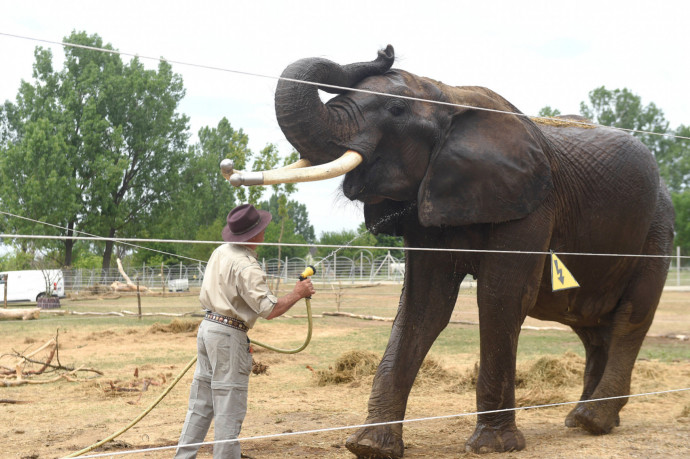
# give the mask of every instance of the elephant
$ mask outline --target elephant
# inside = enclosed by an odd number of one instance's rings
[[[515,419],[515,390],[516,354],[521,325],[527,316],[563,323],[572,328],[584,346],[586,358],[581,399],[564,419],[567,427],[579,427],[593,434],[606,434],[619,424],[619,412],[630,394],[631,372],[661,296],[668,269],[673,238],[674,210],[652,153],[628,132],[591,124],[575,115],[546,120],[527,117],[503,97],[482,86],[455,87],[392,67],[395,57],[390,44],[373,61],[342,65],[323,58],[304,58],[286,67],[274,93],[276,116],[283,133],[303,158],[297,167],[335,169],[344,151],[358,159],[348,166],[341,187],[346,198],[363,202],[365,225],[375,234],[383,233],[403,237],[406,249],[404,284],[389,341],[373,381],[366,425],[404,420],[408,396],[418,371],[433,342],[449,322],[463,278],[476,276],[480,342],[476,402],[478,414],[475,429],[465,444],[465,451],[479,453],[517,451],[527,446]],[[346,448],[359,457],[402,458],[404,450],[402,423],[362,427],[346,440]],[[560,257],[580,287],[555,291],[551,283],[550,252],[561,252]],[[323,178],[323,174],[295,176],[290,171],[271,180],[288,182]],[[336,94],[324,103],[318,90]],[[233,183],[247,183],[239,174]],[[588,399],[617,398],[585,403]]]

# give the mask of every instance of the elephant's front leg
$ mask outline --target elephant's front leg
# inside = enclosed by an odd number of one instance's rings
[[[369,402],[366,423],[374,423],[403,420],[408,396],[418,371],[428,351],[436,338],[448,323],[456,301],[459,286],[464,274],[456,273],[454,258],[449,252],[440,253],[407,252],[405,282],[399,308],[385,353],[376,373]],[[383,426],[362,428],[346,440],[346,447],[359,457],[374,458],[399,458],[403,456],[402,423]]]
[[[480,363],[476,394],[477,400],[477,412],[483,412],[515,408],[515,394],[514,389],[517,346],[521,325],[528,311],[535,302],[543,264],[543,256],[507,255],[497,259],[496,255],[485,259],[479,276],[478,293],[478,300],[480,323]],[[515,424],[515,412],[511,410],[482,414],[478,414],[476,429],[466,444],[466,451],[477,453],[500,452],[521,450],[526,446],[525,439]]]

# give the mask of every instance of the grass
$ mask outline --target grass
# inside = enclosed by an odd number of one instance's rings
[[[154,324],[166,325],[176,321],[199,321],[199,317],[179,319],[164,317],[136,317],[57,315],[42,313],[40,320],[26,321],[0,321],[0,344],[14,342],[20,337],[35,336],[39,340],[47,340],[58,332],[62,335],[86,332],[96,334],[118,332],[129,329],[152,333]],[[336,351],[355,349],[383,354],[390,334],[391,322],[362,321],[335,317],[315,318],[313,343],[308,350],[320,360],[334,362]],[[577,336],[563,325],[566,331],[546,330],[523,330],[519,339],[518,360],[534,359],[546,354],[560,355],[571,351],[583,357],[584,350]],[[343,289],[340,304],[341,310],[392,318],[396,313],[400,289],[400,285],[383,285],[371,288]],[[478,326],[451,324],[440,335],[431,349],[431,354],[450,357],[461,355],[479,357],[479,337]],[[142,312],[197,313],[201,312],[196,293],[159,296],[142,296]],[[61,309],[82,312],[137,311],[137,299],[135,295],[123,296],[107,299],[94,298],[73,300],[63,299]],[[689,359],[688,343],[676,340],[647,338],[638,358],[670,362]],[[307,328],[305,318],[290,318],[271,321],[259,321],[260,328],[272,337],[274,326],[284,330],[278,340],[280,347],[295,347],[303,342]],[[670,324],[682,323],[678,331],[687,332],[690,321],[685,312],[690,301],[690,293],[674,292],[663,297],[660,309],[668,307]],[[330,294],[328,289],[322,289],[312,301],[313,314],[336,310],[335,295]],[[458,301],[457,312],[463,314],[476,313],[476,303],[472,291],[462,291]],[[159,357],[136,360],[139,365],[163,360],[172,353],[171,349],[160,349],[155,352]],[[306,314],[304,303],[300,302],[289,313],[295,315]],[[277,339],[258,339],[272,344]],[[657,320],[664,320],[657,312]]]

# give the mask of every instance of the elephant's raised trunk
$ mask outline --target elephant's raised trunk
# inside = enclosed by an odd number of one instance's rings
[[[332,115],[326,105],[322,103],[318,93],[318,89],[333,93],[344,92],[341,90],[298,82],[303,81],[345,87],[353,87],[356,83],[369,76],[385,73],[392,66],[394,59],[394,49],[389,44],[386,49],[380,50],[376,59],[370,62],[350,64],[343,66],[323,58],[309,58],[300,60],[292,64],[285,69],[277,86],[275,97],[275,104],[277,120],[285,136],[300,154],[314,164],[320,164],[339,158],[347,148],[348,133],[353,132],[355,126],[342,126],[343,120]]]

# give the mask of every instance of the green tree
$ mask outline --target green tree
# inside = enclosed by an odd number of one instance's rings
[[[303,239],[309,243],[314,243],[316,240],[313,225],[310,224],[309,217],[306,205],[293,200],[287,200],[285,206],[287,210],[287,216],[294,224],[294,231],[303,237]],[[279,212],[279,198],[277,194],[272,194],[268,201],[263,201],[259,204],[259,208],[270,212],[274,217],[274,221],[280,219]]]
[[[681,125],[674,131],[669,131],[669,123],[665,120],[663,111],[652,102],[646,105],[642,103],[641,97],[626,89],[609,90],[602,86],[589,92],[589,103],[583,102],[579,106],[582,115],[601,125],[637,130],[668,135],[659,135],[636,132],[632,133],[646,145],[655,156],[661,175],[671,192],[676,213],[676,244],[681,246],[684,253],[690,251],[690,140],[674,137],[668,134],[690,138],[690,127]],[[551,108],[546,106],[542,111]]]
[[[273,220],[266,229],[265,242],[286,243],[290,242],[304,244],[306,239],[297,233],[294,223],[289,217],[288,206],[288,196],[296,191],[296,185],[291,183],[270,185],[278,208],[272,212]],[[278,271],[284,257],[306,255],[306,248],[279,246],[261,246],[257,248],[257,256],[264,258],[273,258],[273,253],[278,259]],[[270,143],[262,151],[254,163],[254,170],[270,170],[276,168],[279,162],[277,147]],[[296,162],[298,158],[298,153],[294,151],[283,160],[283,166]],[[261,208],[257,201],[260,196],[254,189],[250,189],[250,202]],[[280,279],[276,277],[276,283],[273,289],[277,291]]]
[[[5,218],[5,230],[16,234],[31,233],[54,235],[65,235],[69,233],[37,222],[43,222],[62,227],[73,227],[75,215],[80,208],[80,191],[69,159],[70,147],[66,139],[67,129],[55,107],[59,92],[59,82],[53,71],[50,52],[37,48],[34,54],[36,61],[33,67],[33,78],[43,83],[33,86],[22,80],[16,105],[6,101],[1,115],[0,156],[0,201],[7,212],[28,218]],[[13,246],[23,253],[34,255],[37,250],[52,250],[59,246],[60,242],[44,240],[25,240],[15,240]],[[64,247],[64,264],[70,264],[72,240],[61,243]]]
[[[362,249],[351,247],[354,246],[375,246],[377,242],[376,237],[365,229],[361,231],[346,230],[330,232],[323,232],[319,240],[319,244],[324,245],[339,246],[337,247],[318,247],[317,254],[318,257],[325,257],[330,256],[335,250],[337,256],[341,257],[355,258]],[[362,224],[360,230],[364,229]],[[385,250],[381,253],[385,254]],[[375,256],[380,255],[375,253]]]
[[[539,111],[538,116],[541,117],[553,117],[560,116],[561,114],[560,110],[556,109],[553,108],[549,106],[545,106]]]
[[[598,124],[606,126],[663,134],[668,132],[669,124],[664,117],[663,111],[652,102],[643,106],[641,97],[635,94],[626,88],[609,90],[602,86],[589,92],[589,103],[581,102],[580,107],[581,115]],[[637,137],[657,156],[661,155],[667,146],[666,140],[663,136],[638,132],[632,133]]]
[[[374,246],[379,247],[404,247],[404,241],[402,237],[398,236],[392,236],[385,234],[379,234],[373,236],[375,240]],[[372,250],[373,256],[379,256],[384,254],[390,250],[390,255],[401,260],[405,255],[404,250],[386,249],[378,250]],[[366,225],[363,221],[358,228],[358,232],[361,234],[367,231]]]
[[[690,139],[690,126],[680,125],[673,133],[678,136],[686,138],[678,138],[666,137],[664,140],[665,146],[656,156],[662,178],[663,176],[670,190],[675,193],[684,192],[690,185]]]
[[[60,197],[59,209],[48,216],[28,206],[22,213],[38,220],[52,218],[68,229],[59,231],[70,236],[75,228],[108,237],[135,235],[150,224],[150,218],[158,208],[169,208],[171,193],[179,184],[179,172],[186,163],[187,117],[176,112],[184,93],[182,78],[173,73],[170,65],[162,60],[156,70],[146,70],[137,58],[124,65],[118,55],[89,49],[66,46],[64,67],[60,72],[53,71],[51,51],[37,47],[35,55],[33,83],[22,82],[15,104],[5,103],[3,149],[15,157],[45,157],[45,163],[34,164],[32,170],[27,169],[27,179],[16,183],[13,191],[4,186],[0,197],[3,203],[20,193],[32,202],[49,197]],[[65,41],[76,44],[109,49],[97,35],[73,32]],[[55,167],[61,179],[34,185],[50,167]],[[113,241],[104,243],[102,266],[107,269],[111,263]],[[65,265],[71,265],[72,240],[65,240]],[[12,174],[17,163],[2,162],[3,174]],[[46,139],[40,146],[35,143],[38,138]]]
[[[253,155],[248,147],[248,137],[241,129],[235,130],[227,119],[223,117],[216,127],[202,127],[198,133],[199,142],[188,149],[186,162],[180,173],[180,185],[172,191],[171,204],[169,208],[159,209],[150,228],[150,235],[154,234],[160,238],[203,241],[216,240],[220,241],[222,229],[225,225],[227,214],[233,207],[247,201],[246,191],[244,187],[234,188],[220,173],[219,163],[225,158],[232,159],[235,169],[244,170]],[[164,263],[177,263],[185,261],[185,257],[197,260],[207,260],[216,246],[209,244],[147,244],[148,247],[179,255],[181,257],[169,256],[163,258]],[[159,258],[160,254],[145,250],[138,250],[135,256],[135,263],[151,263],[154,257]]]

